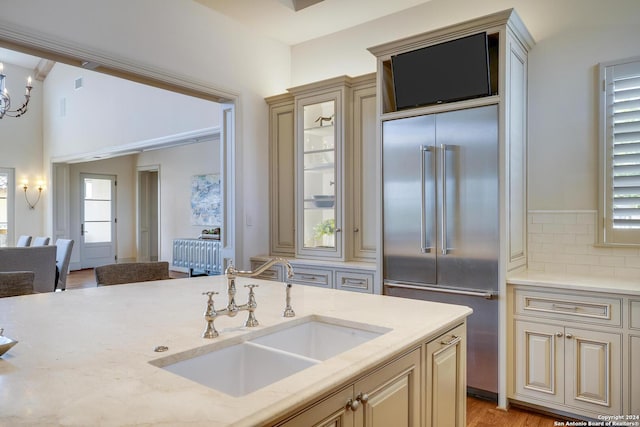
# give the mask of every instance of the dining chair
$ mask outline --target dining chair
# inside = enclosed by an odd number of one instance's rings
[[[10,272],[0,272],[0,298],[5,297],[10,297],[30,294],[34,294],[33,285],[35,274],[33,271],[14,271]]]
[[[32,240],[31,246],[44,246],[49,245],[50,239],[49,237],[37,236]]]
[[[97,286],[113,285],[149,281],[170,279],[169,272],[169,263],[165,261],[160,261],[156,262],[124,263],[103,265],[95,268],[95,274]]]
[[[26,247],[30,246],[31,240],[32,240],[32,236],[24,235],[20,235],[16,243],[16,246],[19,247]]]
[[[66,279],[68,274],[70,258],[75,240],[67,239],[56,239],[56,279],[54,289],[66,290]]]

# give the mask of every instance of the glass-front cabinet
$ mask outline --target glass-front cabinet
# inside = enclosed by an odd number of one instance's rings
[[[343,132],[341,116],[343,90],[299,98],[296,103],[297,125],[297,224],[297,254],[309,257],[329,257],[338,258],[342,257],[341,225],[342,221],[341,208],[342,187],[341,168]]]

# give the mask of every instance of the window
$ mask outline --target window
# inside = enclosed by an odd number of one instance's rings
[[[14,235],[13,212],[15,190],[14,185],[14,174],[13,169],[4,168],[0,168],[0,248],[14,244]]]
[[[600,183],[600,206],[599,213],[601,220],[600,242],[607,244],[640,244],[640,57],[600,64],[600,80],[603,84],[600,99],[600,154],[601,158]]]

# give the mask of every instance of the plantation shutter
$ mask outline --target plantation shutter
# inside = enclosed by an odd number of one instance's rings
[[[609,164],[607,170],[609,187],[607,205],[608,205],[610,236],[615,240],[611,243],[640,243],[637,237],[640,233],[640,61],[636,60],[632,62],[620,63],[607,67],[605,72],[607,152]],[[630,234],[636,234],[630,242],[629,239]]]

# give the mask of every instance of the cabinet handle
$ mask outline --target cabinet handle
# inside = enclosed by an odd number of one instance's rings
[[[573,305],[567,305],[555,304],[555,303],[551,306],[555,309],[567,311],[577,311],[578,309],[578,307]]]
[[[456,344],[462,340],[462,337],[458,336],[452,335],[452,338],[448,341],[441,341],[441,344],[446,346],[450,346]]]
[[[563,335],[563,333],[561,332],[557,332],[556,335],[556,337],[561,338]]]
[[[572,339],[573,337],[573,335],[571,334],[566,334],[566,338],[568,339]]]
[[[316,280],[316,277],[315,276],[305,275],[300,275],[301,279],[312,280]]]
[[[357,400],[349,399],[346,404],[346,408],[352,410],[352,411],[356,411],[360,405],[360,404],[359,400]]]
[[[335,228],[335,232],[337,233],[341,232],[341,228]]]

